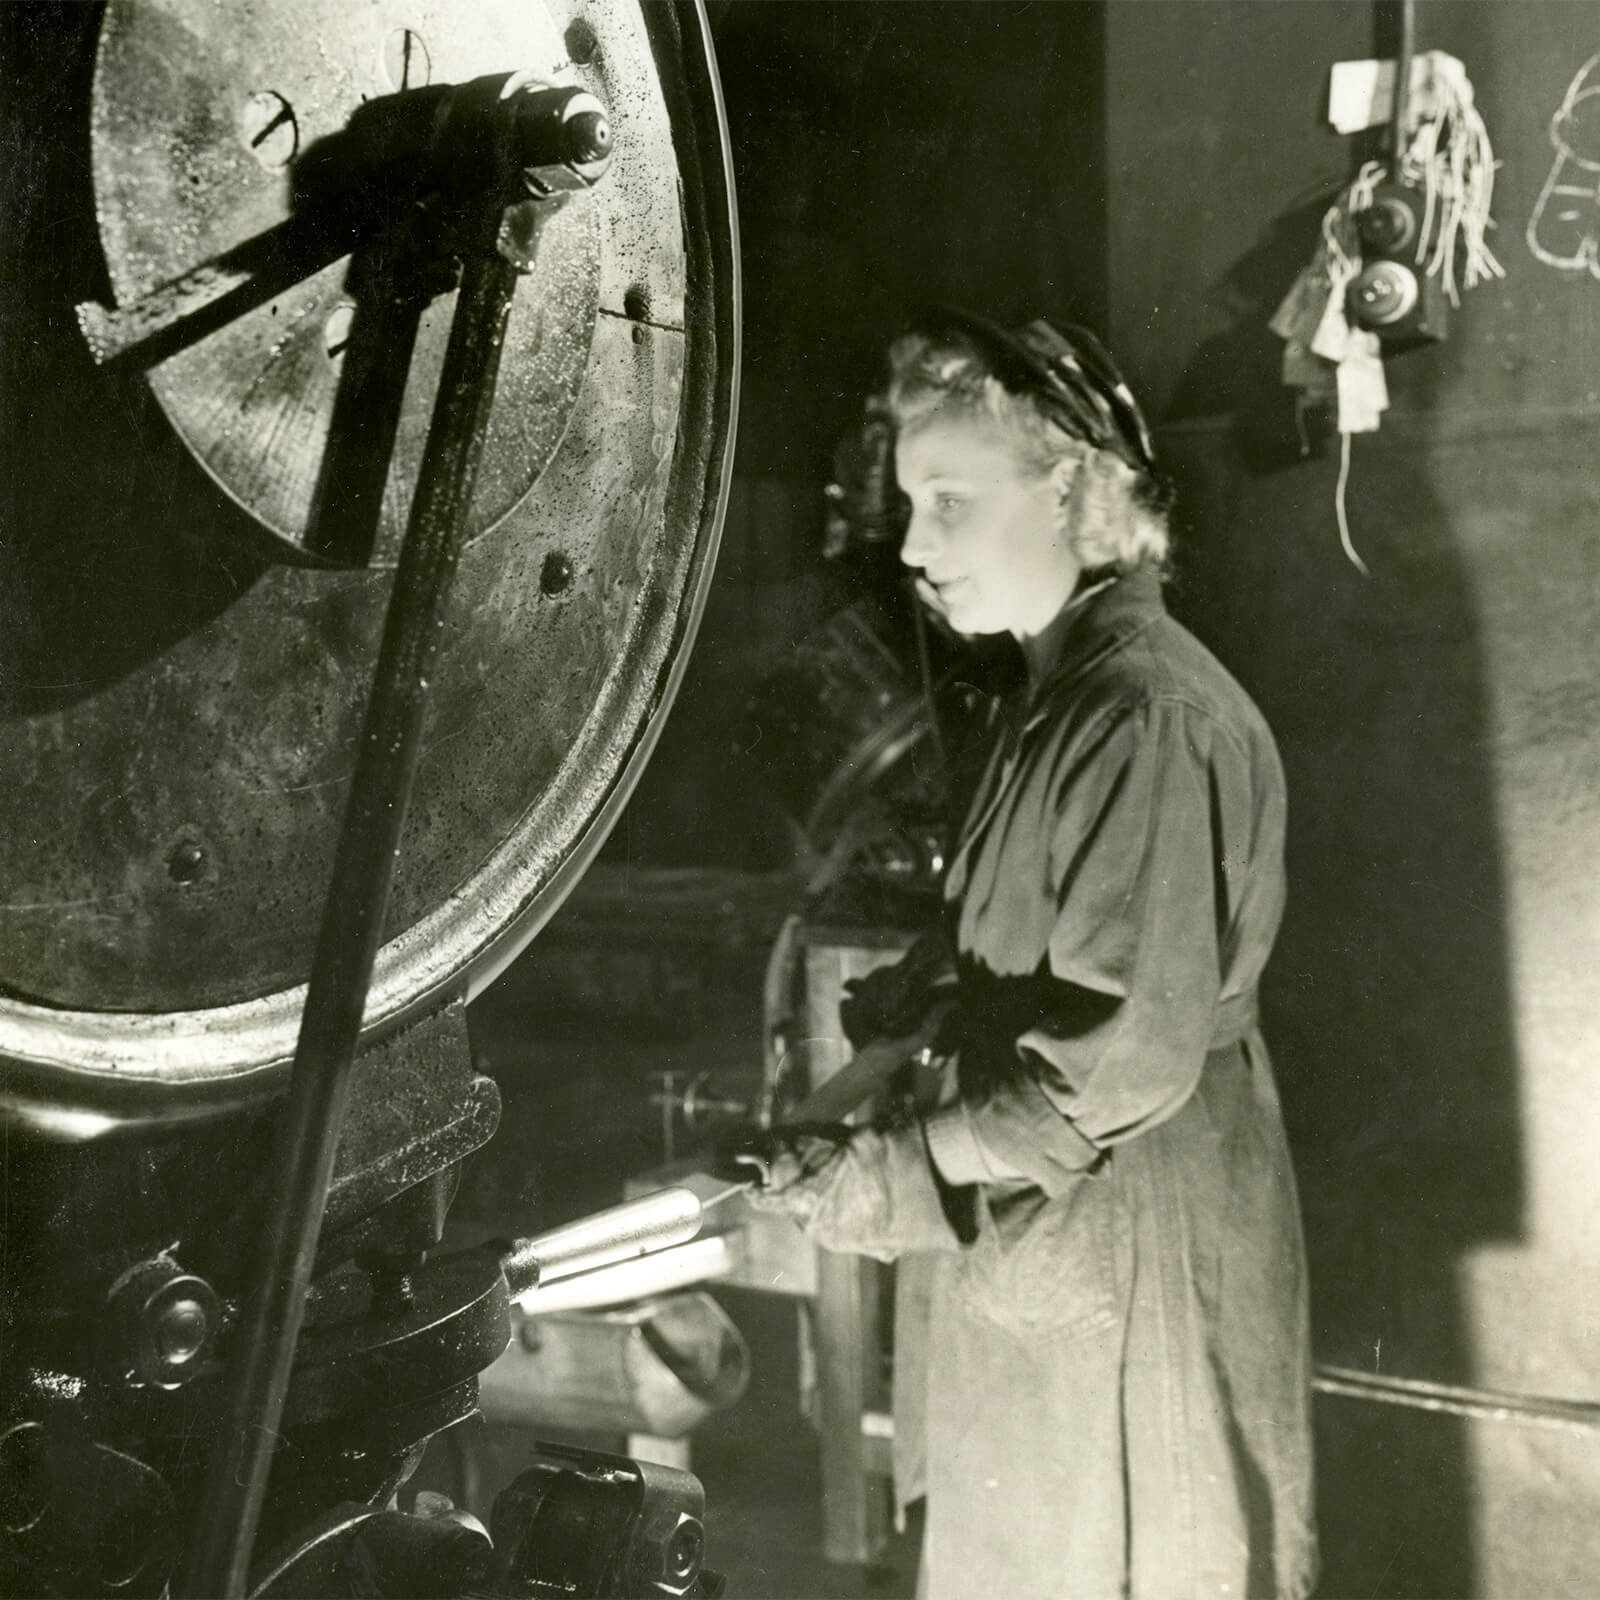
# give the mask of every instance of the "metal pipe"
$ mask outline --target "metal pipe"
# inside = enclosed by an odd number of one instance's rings
[[[311,974],[287,1099],[278,1131],[263,1244],[236,1342],[229,1411],[217,1444],[192,1548],[184,1591],[189,1596],[243,1595],[343,1120],[368,987],[383,929],[398,846],[421,748],[421,731],[488,422],[516,272],[489,244],[467,258],[438,393],[387,616],[375,681]]]
[[[703,1214],[700,1198],[688,1187],[673,1186],[589,1215],[535,1237],[513,1241],[501,1251],[501,1266],[513,1299],[543,1284],[691,1241],[700,1230]]]
[[[1315,1368],[1313,1387],[1319,1392],[1351,1399],[1402,1406],[1460,1416],[1476,1420],[1519,1423],[1591,1434],[1600,1433],[1600,1402],[1491,1390],[1382,1375],[1321,1363]]]
[[[732,1275],[744,1262],[747,1250],[747,1231],[741,1226],[731,1231],[709,1234],[669,1248],[546,1283],[525,1292],[516,1302],[524,1312],[537,1315],[619,1305]]]
[[[1390,181],[1399,181],[1401,161],[1405,152],[1405,134],[1409,111],[1410,89],[1415,31],[1415,0],[1401,0],[1400,33],[1393,98],[1390,140],[1393,168]]]

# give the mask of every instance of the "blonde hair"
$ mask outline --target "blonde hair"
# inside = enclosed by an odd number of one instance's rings
[[[1046,475],[1065,462],[1074,465],[1067,532],[1074,556],[1086,570],[1112,568],[1125,573],[1146,566],[1165,572],[1170,560],[1171,540],[1165,492],[1150,474],[1137,470],[1110,451],[1095,448],[1057,424],[1026,394],[1007,389],[987,368],[976,348],[958,335],[936,341],[918,332],[897,339],[890,351],[889,411],[899,432],[908,432],[942,414],[982,416],[1008,431],[1028,465]]]

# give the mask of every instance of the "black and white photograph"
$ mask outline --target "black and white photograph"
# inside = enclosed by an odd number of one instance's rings
[[[0,1596],[54,1600],[1578,1600],[1600,1590],[1600,0],[0,0]]]

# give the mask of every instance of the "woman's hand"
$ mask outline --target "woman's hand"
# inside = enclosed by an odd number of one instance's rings
[[[918,1032],[929,1012],[937,1006],[947,1009],[954,992],[955,974],[942,952],[936,951],[929,959],[904,961],[846,981],[840,1007],[841,1023],[852,1046],[858,1050],[875,1040],[909,1035]]]
[[[751,1182],[750,1203],[757,1210],[791,1218],[827,1249],[868,1254],[886,1261],[905,1251],[955,1248],[961,1241],[945,1210],[918,1125],[847,1125],[835,1124],[788,1124],[748,1135],[726,1149],[722,1175]]]
[[[838,1173],[854,1129],[840,1122],[784,1125],[742,1133],[719,1153],[717,1175],[751,1184],[750,1199],[756,1209],[791,1217],[805,1225]]]

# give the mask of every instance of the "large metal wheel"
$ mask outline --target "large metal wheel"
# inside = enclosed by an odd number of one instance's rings
[[[737,244],[725,126],[703,10],[607,0],[275,0],[113,0],[105,9],[42,7],[65,63],[30,54],[20,95],[32,149],[6,176],[7,426],[18,473],[3,502],[8,625],[0,639],[0,1111],[63,1138],[214,1113],[276,1091],[290,1060],[392,575],[386,562],[404,517],[452,295],[426,312],[406,382],[376,545],[358,565],[307,541],[333,438],[350,263],[343,258],[285,285],[148,363],[93,365],[69,308],[90,299],[122,308],[208,261],[232,260],[289,215],[298,160],[373,95],[515,69],[590,88],[609,108],[617,142],[610,177],[570,207],[517,295],[482,475],[363,1029],[370,1040],[452,994],[479,992],[537,932],[593,857],[648,758],[681,676],[711,574],[731,454],[738,354]]]

